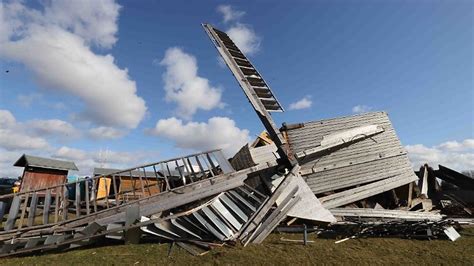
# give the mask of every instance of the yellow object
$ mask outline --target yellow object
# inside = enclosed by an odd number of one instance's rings
[[[251,147],[258,147],[272,144],[273,142],[271,138],[267,132],[266,131],[262,131],[258,137],[257,135],[257,137],[253,143],[252,143]]]
[[[110,191],[111,179],[107,178],[100,178],[99,181],[97,196],[97,199],[101,199],[106,197],[109,193]]]

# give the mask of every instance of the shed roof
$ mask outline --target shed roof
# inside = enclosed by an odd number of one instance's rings
[[[14,166],[21,167],[31,166],[36,167],[47,168],[51,169],[68,170],[79,170],[75,164],[74,162],[53,159],[34,156],[24,154],[15,162]]]

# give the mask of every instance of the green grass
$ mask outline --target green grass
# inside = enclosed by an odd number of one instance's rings
[[[238,245],[234,247],[227,246],[215,248],[203,256],[193,256],[177,246],[172,249],[171,256],[167,258],[168,244],[162,244],[148,243],[136,245],[123,245],[105,246],[37,256],[20,257],[0,259],[0,265],[136,265],[165,264],[192,265],[231,264],[246,265],[263,264],[267,265],[334,264],[398,264],[424,264],[474,265],[474,227],[461,231],[462,237],[454,243],[448,240],[436,240],[430,241],[387,238],[353,239],[337,244],[332,239],[317,239],[313,233],[308,237],[315,242],[305,246],[299,243],[280,241],[281,237],[288,239],[302,239],[301,234],[271,234],[262,245],[250,245],[244,248]]]

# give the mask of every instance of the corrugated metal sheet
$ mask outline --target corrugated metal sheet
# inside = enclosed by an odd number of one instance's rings
[[[287,130],[290,147],[294,154],[320,146],[321,142],[325,136],[350,130],[359,127],[374,125],[382,127],[383,131],[379,133],[329,150],[314,156],[307,156],[298,160],[302,167],[301,172],[313,192],[317,194],[347,188],[348,190],[329,195],[320,199],[325,206],[337,207],[341,204],[346,204],[401,186],[417,179],[413,171],[406,152],[402,146],[392,126],[387,114],[383,112],[374,112],[364,114],[304,123],[303,127]],[[356,188],[351,187],[362,185]]]
[[[45,158],[34,156],[24,154],[15,162],[14,166],[22,167],[29,166],[44,168],[56,169],[65,170],[78,170],[78,169],[74,162]]]

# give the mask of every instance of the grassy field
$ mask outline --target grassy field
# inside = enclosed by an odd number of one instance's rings
[[[177,265],[243,264],[276,265],[291,264],[295,265],[324,264],[425,264],[474,265],[474,228],[470,228],[461,232],[462,238],[455,242],[447,240],[437,240],[429,241],[388,238],[353,239],[337,244],[331,239],[317,239],[315,235],[310,235],[310,240],[315,241],[304,246],[300,243],[282,241],[281,238],[288,239],[301,239],[301,234],[271,234],[262,245],[251,245],[244,248],[240,246],[232,247],[227,246],[216,248],[202,256],[193,256],[175,245],[169,258],[167,254],[169,245],[149,243],[137,245],[124,245],[104,246],[45,255],[0,259],[0,265],[121,265],[179,264]]]

